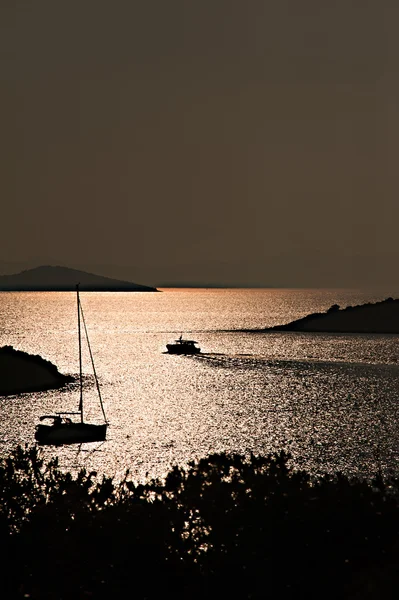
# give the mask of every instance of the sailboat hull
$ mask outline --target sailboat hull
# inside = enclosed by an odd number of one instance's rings
[[[37,425],[35,433],[35,439],[39,445],[58,445],[80,443],[104,441],[106,438],[107,424],[103,424],[99,425],[83,423],[63,423],[55,425]]]

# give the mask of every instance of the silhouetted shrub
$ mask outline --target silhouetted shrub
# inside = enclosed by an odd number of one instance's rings
[[[337,304],[335,304],[331,306],[327,311],[328,313],[335,312],[340,310],[340,306]]]
[[[19,449],[0,463],[0,531],[2,547],[6,550],[5,573],[6,598],[27,597],[32,599],[135,598],[245,598],[290,597],[391,598],[398,583],[397,569],[399,520],[398,515],[398,480],[383,481],[380,477],[369,483],[340,475],[313,478],[305,471],[293,471],[289,466],[289,456],[283,452],[265,457],[215,454],[190,464],[188,468],[174,467],[164,481],[153,480],[139,486],[127,479],[117,484],[107,477],[98,482],[95,474],[82,471],[76,476],[61,472],[55,459],[44,465],[37,448]]]

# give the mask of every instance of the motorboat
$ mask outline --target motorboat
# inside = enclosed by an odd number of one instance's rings
[[[201,351],[196,341],[193,340],[183,339],[182,335],[173,343],[166,344],[166,346],[168,353],[172,354],[187,355],[191,355],[200,353]]]

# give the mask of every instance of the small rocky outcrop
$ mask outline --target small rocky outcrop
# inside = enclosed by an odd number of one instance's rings
[[[0,348],[0,395],[3,396],[13,395],[26,392],[35,392],[58,388],[75,380],[72,376],[62,374],[54,364],[38,355],[32,355],[22,351],[14,349],[12,346],[4,346]]]
[[[286,324],[276,326],[262,330],[266,332],[274,331],[348,333],[368,333],[391,334],[399,334],[399,299],[388,298],[380,302],[363,304],[363,305],[352,306],[342,309],[336,304],[332,306],[324,313],[313,313],[302,318]]]

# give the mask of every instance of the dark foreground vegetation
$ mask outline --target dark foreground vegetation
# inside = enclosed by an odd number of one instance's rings
[[[265,457],[230,455],[213,455],[190,465],[186,470],[175,467],[164,482],[152,481],[145,485],[133,484],[128,478],[117,484],[105,477],[99,482],[96,474],[82,471],[76,476],[60,471],[56,458],[45,464],[37,448],[18,448],[0,463],[0,530],[2,553],[2,577],[0,597],[40,599],[155,599],[170,598],[198,599],[249,598],[396,598],[399,583],[398,566],[399,544],[398,480],[383,481],[380,476],[370,483],[339,476],[313,479],[307,472],[295,472],[289,468],[289,457],[283,452]]]

